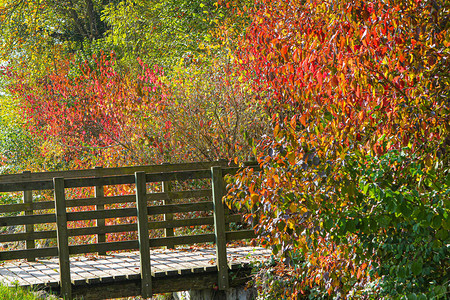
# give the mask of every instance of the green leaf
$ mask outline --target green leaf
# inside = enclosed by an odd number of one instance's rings
[[[414,276],[419,276],[417,275],[421,274],[423,267],[423,262],[420,260],[416,260],[416,261],[412,263],[411,268],[411,272],[412,272]]]
[[[438,215],[435,215],[432,220],[432,222],[431,226],[435,229],[439,229],[440,226],[441,228],[442,220],[442,216]]]
[[[408,295],[407,298],[409,300],[417,300],[417,297],[415,293],[412,293]]]
[[[442,228],[442,229],[439,230],[436,234],[436,238],[442,241],[443,241],[447,240],[448,236],[448,230],[446,230]]]

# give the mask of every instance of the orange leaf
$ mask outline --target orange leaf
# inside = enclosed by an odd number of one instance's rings
[[[291,119],[290,124],[293,129],[295,129],[296,125],[296,123],[297,115],[294,115]]]
[[[302,125],[306,127],[306,114],[304,114],[300,117],[300,121]]]

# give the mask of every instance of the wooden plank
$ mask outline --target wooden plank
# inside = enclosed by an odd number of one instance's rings
[[[27,273],[22,271],[18,265],[14,265],[10,267],[9,266],[8,271],[9,271],[16,275],[14,276],[17,281],[19,286],[31,286],[34,284],[33,281],[33,276]]]
[[[128,232],[137,231],[137,224],[123,224],[121,225],[113,225],[102,228],[95,227],[77,228],[68,229],[69,236],[92,235],[99,233],[107,233]],[[174,227],[172,228],[189,226],[208,225],[213,225],[214,223],[213,217],[201,217],[203,218],[189,219],[185,219],[169,221],[161,221],[149,222],[149,229],[159,229],[167,227]],[[39,231],[32,233],[22,233],[6,234],[0,235],[0,243],[18,241],[29,239],[35,239],[33,240],[57,238],[56,230],[52,230],[50,231]],[[239,222],[241,219],[241,215],[231,215],[226,217],[226,222]],[[255,237],[250,235],[242,238],[229,237],[227,232],[227,240],[253,238]],[[42,256],[50,256],[54,254],[50,254],[48,255],[39,255]]]
[[[89,198],[75,199],[67,200],[67,207],[91,206],[94,205],[103,205],[121,203],[128,203],[135,202],[135,195],[126,195],[122,196],[115,196],[105,197],[100,199],[94,198]],[[154,201],[163,200],[167,198],[176,199],[194,198],[207,197],[211,197],[211,189],[203,189],[205,190],[182,191],[178,191],[166,193],[153,193],[147,194],[147,201]],[[20,211],[25,209],[14,209],[13,211]],[[0,213],[2,208],[0,205]],[[53,205],[53,202],[50,203]]]
[[[90,300],[120,298],[138,297],[140,294],[140,280],[129,281],[131,280],[123,282],[116,282],[105,284],[99,284],[91,286],[82,286],[74,288],[74,295],[81,299]],[[217,272],[208,273],[190,274],[183,276],[164,277],[154,278],[153,283],[154,289],[154,293],[166,293],[186,290],[186,286],[193,290],[210,289],[217,284]],[[230,282],[230,287],[242,287],[251,279],[251,271],[250,267],[245,269],[241,269],[232,274]]]
[[[116,254],[113,259],[115,265],[117,265],[122,271],[125,276],[126,276],[127,280],[132,280],[139,279],[141,278],[140,273],[139,260],[139,256],[137,255],[133,255],[137,258],[136,259],[132,259],[125,254]]]
[[[98,178],[74,178],[65,180],[65,188],[86,187],[101,185],[109,185],[130,184],[134,183],[134,175],[121,175],[119,176],[110,176]],[[154,173],[146,174],[146,182],[155,182],[175,180],[182,181],[192,179],[200,179],[208,177],[208,170],[196,170],[194,171],[181,171],[169,173],[168,172]],[[38,180],[40,181],[17,182],[10,182],[0,183],[0,192],[8,192],[30,190],[51,190],[53,186],[51,180]]]
[[[120,281],[129,279],[136,279],[140,278],[139,269],[139,264],[136,266],[115,256],[113,257],[109,257],[105,258],[105,262],[103,265],[110,268],[110,273],[112,274],[115,281]]]
[[[124,224],[120,225],[114,225],[106,226],[101,228],[97,227],[93,227],[79,228],[68,229],[69,235],[70,236],[91,235],[97,234],[100,233],[104,234],[107,233],[128,232],[137,231],[137,224]]]
[[[102,185],[98,185],[96,186],[95,187],[95,194],[94,196],[96,199],[98,201],[104,198],[104,189]],[[106,234],[104,233],[99,233],[101,232],[97,233],[97,243],[101,243],[106,242]],[[99,229],[104,229],[105,225],[106,226],[105,222],[105,218],[101,218],[96,220],[96,224]],[[96,210],[99,211],[106,209],[104,208],[106,207],[102,204],[97,204],[96,206]],[[97,253],[100,255],[106,255],[106,251],[102,252]],[[94,169],[101,169],[101,167],[97,167]]]
[[[86,187],[100,185],[109,185],[130,184],[134,183],[134,175],[122,175],[118,176],[110,176],[91,178],[81,178],[65,179],[65,188]],[[209,176],[208,170],[196,170],[194,171],[186,171],[168,172],[154,173],[146,174],[146,182],[151,182],[170,181],[175,180],[182,181],[191,179],[195,179],[208,178]]]
[[[75,170],[70,172],[67,181],[65,184],[66,188],[83,187],[102,185],[133,184],[133,175],[128,175],[110,176],[120,174],[120,172],[102,172],[102,170]],[[7,175],[0,176],[0,192],[9,192],[29,190],[51,190],[53,185],[51,179],[50,179],[52,172],[46,173],[32,173],[30,178],[25,179],[20,176],[14,175],[7,177],[2,177]],[[182,180],[206,178],[208,177],[208,170],[195,168],[197,169],[182,171],[175,169],[169,171],[162,169],[162,172],[154,171],[147,172],[147,182],[155,182],[167,180]],[[224,174],[234,174],[241,168],[235,167],[224,168]],[[72,179],[76,177],[89,177],[92,176],[104,176],[101,178],[80,178]],[[253,169],[257,169],[256,165]],[[90,176],[86,176],[89,172]]]
[[[53,189],[53,185],[51,180],[44,180],[40,181],[18,182],[13,182],[1,183],[0,186],[0,192],[15,192],[29,190],[51,190]]]
[[[56,247],[50,247],[48,248],[40,248],[25,250],[0,251],[0,261],[18,259],[24,259],[32,255],[35,257],[43,257],[58,256],[58,248]]]
[[[214,217],[213,216],[209,217],[201,217],[193,219],[179,219],[168,221],[159,221],[149,222],[149,229],[153,229],[172,228],[192,226],[209,225],[214,225]],[[242,220],[242,216],[236,214],[234,215],[227,215],[225,218],[226,222],[238,222]]]
[[[228,272],[227,253],[226,246],[225,223],[225,219],[224,208],[222,200],[224,193],[225,188],[222,175],[222,171],[220,167],[211,167],[212,187],[213,193],[215,233],[216,249],[216,259],[218,271],[218,286],[220,290],[225,290],[229,288]]]
[[[53,280],[54,282],[53,277],[48,276],[46,273],[42,272],[42,265],[31,262],[32,263],[22,262],[20,264],[20,269],[22,270],[22,274],[27,273],[34,277],[32,283],[35,285],[43,285],[47,282],[52,282]]]
[[[221,166],[226,167],[229,163],[226,161],[214,161],[212,162],[201,162],[183,163],[171,164],[151,165],[124,167],[95,169],[75,170],[44,172],[39,172],[28,174],[12,174],[0,175],[0,183],[20,182],[24,182],[42,180],[51,180],[56,177],[72,178],[83,177],[99,177],[119,175],[131,175],[139,171],[143,171],[149,173],[183,171],[200,170],[209,169],[213,166]]]
[[[148,215],[154,215],[172,213],[190,212],[195,211],[210,211],[213,209],[213,205],[211,201],[203,201],[201,202],[193,203],[175,204],[160,206],[152,206],[147,208]]]
[[[173,237],[174,235],[174,228],[170,223],[166,223],[163,225],[164,231],[164,237]],[[167,193],[171,191],[172,187],[172,186],[171,182],[166,181],[162,181],[162,191],[163,193]],[[173,221],[173,214],[169,213],[165,214],[164,215],[164,221]],[[172,204],[172,200],[168,194],[168,197],[163,200],[163,205],[167,205]],[[176,245],[168,245],[167,248],[170,249],[174,249]]]
[[[104,219],[110,218],[131,217],[136,216],[136,208],[121,208],[119,209],[107,209],[95,211],[70,212],[67,213],[67,220],[69,221],[92,220],[102,218],[106,218]]]
[[[29,210],[37,210],[50,209],[54,209],[54,201],[45,201],[43,202],[24,203],[16,204],[12,204],[0,205],[0,213],[4,213],[19,212]]]
[[[55,263],[51,263],[39,261],[38,263],[33,263],[32,266],[36,271],[43,275],[42,278],[44,278],[43,280],[43,284],[47,286],[55,287],[59,287],[59,275],[57,271],[58,265]]]
[[[0,226],[5,226],[24,225],[31,224],[48,223],[52,223],[56,222],[56,219],[55,214],[40,214],[42,215],[22,216],[0,217]]]
[[[154,229],[171,228],[191,226],[208,225],[213,225],[214,221],[213,217],[199,217],[201,218],[191,219],[182,219],[166,221],[159,221],[149,222],[149,229]],[[169,236],[170,237],[174,235]]]
[[[82,206],[103,205],[113,204],[124,203],[134,203],[135,201],[135,195],[124,195],[122,196],[114,196],[98,198],[90,198],[72,199],[67,201],[67,207],[78,207]]]
[[[24,191],[23,194],[23,203],[31,203],[33,202],[32,191]],[[31,249],[35,248],[35,240],[33,239],[27,239],[26,242],[26,249]],[[25,227],[25,232],[28,233],[33,233],[34,231],[34,224],[27,224]],[[26,216],[33,215],[33,210],[26,210],[25,213]],[[35,256],[34,258],[31,254],[28,258],[28,261],[35,261]],[[32,172],[28,171],[24,171],[23,174],[29,174]]]
[[[197,234],[199,235],[181,236],[170,237],[164,238],[166,237],[160,238],[154,238],[150,239],[150,247],[161,247],[166,246],[166,247],[171,244],[178,245],[190,244],[199,243],[203,243],[214,242],[215,240],[215,235],[213,234]]]
[[[152,173],[146,174],[146,182],[151,182],[172,181],[182,181],[194,179],[200,179],[209,178],[209,173],[207,169],[203,170],[187,171],[180,171],[168,173]]]
[[[58,253],[59,259],[60,280],[61,288],[61,292],[62,296],[66,299],[71,299],[71,287],[70,270],[69,251],[68,242],[67,221],[65,201],[65,193],[64,178],[54,178],[55,211],[56,212],[57,228]]]
[[[76,274],[77,278],[73,280],[73,284],[79,285],[88,284],[95,284],[101,282],[101,277],[94,273],[92,269],[92,268],[85,263],[85,261],[72,261],[71,264],[71,270],[72,274]]]
[[[136,188],[136,203],[138,219],[139,252],[140,256],[140,272],[141,276],[142,298],[148,298],[152,297],[152,285],[151,270],[150,251],[149,240],[148,219],[147,210],[146,187],[146,176],[145,172],[135,172]]]
[[[240,240],[247,239],[251,239],[256,238],[256,234],[255,234],[253,229],[249,229],[251,230],[244,230],[238,231],[226,232],[226,240],[229,241]]]
[[[56,230],[51,230],[53,231],[39,231],[28,233],[23,233],[5,234],[1,234],[0,237],[0,243],[6,242],[19,241],[30,239],[34,240],[41,239],[45,239],[56,238]]]
[[[128,232],[137,231],[137,224],[123,224],[121,225],[113,225],[102,228],[97,227],[93,227],[77,228],[68,229],[69,236],[94,235],[100,233],[104,234],[107,233]],[[0,243],[4,242],[19,241],[29,239],[46,239],[57,238],[56,230],[49,231],[38,231],[30,234],[26,233],[20,233],[8,234],[0,235]]]
[[[69,246],[69,254],[77,254],[92,253],[106,251],[134,250],[139,249],[139,242],[136,240],[132,240],[128,241],[110,242],[94,244],[77,245],[73,245]]]
[[[110,280],[119,281],[126,280],[127,278],[126,274],[122,272],[129,272],[125,268],[121,268],[116,264],[111,261],[110,257],[105,257],[103,258],[97,259],[93,262],[91,264],[92,267],[97,269],[104,273],[108,274],[108,276],[106,280],[102,277],[101,281],[106,282]]]
[[[83,258],[77,261],[72,261],[71,264],[72,266],[76,265],[82,268],[90,273],[92,277],[89,279],[101,282],[111,282],[114,280],[114,276],[109,272],[105,269],[100,268],[100,264],[98,259],[91,260],[89,259]],[[89,284],[93,283],[92,281],[88,281]]]
[[[80,285],[86,285],[90,283],[96,283],[100,282],[100,279],[95,277],[95,276],[83,268],[75,264],[71,263],[71,283],[73,286]]]

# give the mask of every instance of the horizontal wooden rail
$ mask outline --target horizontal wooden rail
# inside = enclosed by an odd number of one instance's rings
[[[204,202],[189,203],[179,204],[173,204],[158,206],[148,206],[147,211],[148,215],[154,215],[170,213],[180,213],[198,211],[210,211],[214,208],[212,204],[209,200]]]
[[[213,166],[220,166],[224,168],[228,168],[228,161],[223,161],[205,162],[183,163],[156,165],[136,166],[111,168],[104,168],[80,170],[57,171],[15,174],[0,175],[0,183],[40,181],[52,180],[56,177],[70,178],[91,177],[100,177],[122,175],[134,175],[135,172],[143,171],[147,173],[174,172],[181,171],[204,170],[209,169]],[[256,164],[249,161],[248,165]],[[234,164],[230,167],[236,167]]]
[[[99,185],[109,185],[134,184],[134,175],[121,175],[119,176],[112,176],[88,178],[79,178],[65,179],[65,188],[91,187]],[[209,170],[191,170],[189,171],[167,172],[146,174],[146,182],[172,181],[183,181],[193,179],[204,179],[209,177]],[[53,183],[51,179],[41,180],[33,180],[16,182],[4,181],[4,178],[0,178],[0,192],[8,192],[36,190],[53,190]],[[241,168],[237,167],[223,168],[223,174],[233,174]]]
[[[97,244],[79,245],[69,246],[69,253],[73,254],[94,253],[100,251],[135,250],[139,248],[137,240],[133,240],[129,241],[111,242]],[[172,243],[176,245],[199,243],[214,243],[214,234],[198,234],[200,235],[183,236],[179,236],[167,238],[154,238],[150,239],[150,247],[162,247]],[[26,258],[32,255],[35,257],[45,257],[56,256],[58,255],[58,251],[56,247],[51,247],[47,248],[42,248],[23,250],[19,250],[0,252],[0,261]],[[231,241],[254,238],[255,236],[253,230],[242,230],[244,231],[228,232],[226,234],[227,241]]]
[[[219,289],[225,289],[229,287],[226,242],[252,238],[256,235],[253,230],[230,231],[229,223],[242,223],[241,214],[231,214],[225,210],[222,198],[226,192],[223,177],[237,172],[239,168],[235,166],[227,167],[225,163],[214,163],[186,164],[117,168],[99,168],[91,170],[83,170],[42,173],[28,173],[0,176],[0,192],[22,192],[27,203],[0,205],[0,227],[25,225],[26,232],[0,234],[0,242],[5,243],[26,241],[27,250],[0,251],[0,260],[21,259],[25,258],[31,261],[38,257],[58,256],[60,264],[60,278],[62,295],[67,298],[71,298],[71,285],[69,255],[92,253],[105,254],[109,251],[117,251],[140,250],[141,264],[142,295],[149,297],[152,293],[149,248],[202,243],[214,243],[216,247],[216,255]],[[212,188],[198,190],[176,191],[169,187],[173,181],[183,182],[192,179],[208,179]],[[105,197],[103,193],[104,186],[131,184],[136,188],[136,195],[109,196]],[[66,189],[80,187],[96,187],[95,197],[76,199],[66,199]],[[213,232],[194,235],[176,236],[174,228],[201,226],[207,225]],[[33,194],[41,190],[54,191],[55,201],[33,202]],[[139,240],[107,241],[107,234],[114,234],[124,232],[134,232],[131,237]],[[58,247],[50,247],[33,249],[36,240],[51,239],[58,242]],[[74,244],[77,236],[94,236],[95,243],[85,244]],[[69,228],[74,222],[93,220],[94,227]],[[163,187],[160,192],[149,193],[147,183],[162,183]],[[45,223],[57,228],[55,230],[37,231],[34,225]],[[164,229],[164,237],[149,238],[149,231]],[[179,219],[178,217],[191,212],[201,212],[202,217]],[[108,220],[117,220],[128,217],[129,224],[108,224]],[[197,199],[194,203],[173,203],[177,199]],[[161,214],[165,219],[156,221],[149,217]],[[125,208],[114,208],[107,205],[126,204]],[[257,165],[250,163],[251,168],[258,169]],[[159,202],[164,205],[151,205]],[[82,211],[72,210],[80,207]]]
[[[66,207],[78,207],[98,205],[120,204],[125,203],[133,203],[135,200],[135,195],[126,195],[122,196],[113,196],[105,197],[100,199],[96,198],[88,198],[70,199],[66,200]],[[192,198],[211,197],[211,189],[202,189],[204,190],[181,191],[165,193],[157,193],[147,194],[147,201],[158,201],[163,200],[169,197],[172,199],[185,199]],[[54,201],[45,201],[43,202],[38,202],[14,204],[0,205],[0,213],[8,213],[19,212],[29,210],[41,210],[54,209]]]
[[[68,235],[71,236],[94,235],[100,233],[109,233],[130,232],[137,231],[137,227],[135,223],[131,224],[112,225],[100,228],[95,226],[91,227],[77,228],[68,228]],[[184,219],[165,221],[157,221],[149,222],[149,230],[156,229],[172,228],[196,226],[207,225],[213,225],[214,223],[213,217],[201,217],[194,219]],[[0,243],[17,241],[29,239],[39,240],[40,239],[49,239],[56,238],[56,230],[52,230],[48,231],[38,231],[31,233],[24,233],[4,234],[0,235]],[[241,222],[242,216],[238,214],[226,216],[226,222]]]
[[[4,251],[0,252],[0,261],[19,259],[22,259],[27,258],[31,256],[38,257],[54,257],[58,256],[58,248],[56,247],[49,247],[45,248],[40,248],[32,249],[20,250]]]
[[[56,222],[56,218],[55,214],[42,214],[40,215],[21,216],[1,217],[0,220],[0,226],[11,226],[20,225],[33,224],[50,223],[54,223]]]

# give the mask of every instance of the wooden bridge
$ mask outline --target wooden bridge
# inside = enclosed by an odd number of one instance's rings
[[[268,258],[269,252],[261,248],[245,246],[227,246],[227,242],[237,241],[254,237],[253,229],[242,221],[242,215],[228,210],[223,204],[222,199],[225,194],[224,175],[236,173],[238,166],[231,167],[223,162],[209,162],[114,168],[99,168],[87,170],[13,174],[0,176],[0,192],[6,193],[13,203],[0,205],[0,249],[0,280],[9,285],[32,286],[54,290],[67,299],[82,296],[86,299],[114,298],[140,295],[147,299],[155,293],[171,292],[191,289],[216,288],[223,290],[246,281],[249,273],[248,264],[255,259],[260,261]],[[249,163],[249,167],[258,167]]]

